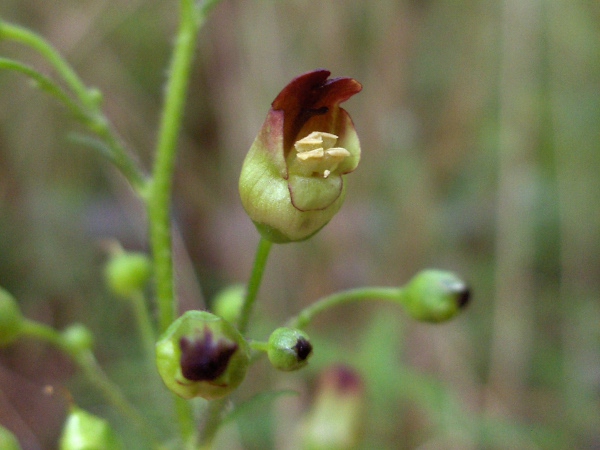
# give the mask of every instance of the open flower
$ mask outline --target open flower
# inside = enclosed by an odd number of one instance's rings
[[[205,311],[188,311],[169,326],[156,345],[156,360],[159,373],[165,384],[171,391],[186,399],[201,397],[211,400],[223,397],[235,390],[244,379],[249,363],[249,349],[247,343],[235,327],[220,317]]]
[[[240,195],[244,208],[264,237],[270,241],[280,243],[307,239],[321,229],[337,213],[343,202],[345,191],[343,175],[352,172],[357,166],[360,159],[360,143],[350,116],[338,105],[363,89],[359,82],[351,78],[340,78],[328,79],[330,72],[326,70],[315,70],[293,79],[280,93],[273,102],[266,119],[245,160],[239,182]]]

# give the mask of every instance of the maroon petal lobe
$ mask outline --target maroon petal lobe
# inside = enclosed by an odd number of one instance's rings
[[[330,74],[328,70],[319,69],[299,76],[292,80],[280,93],[272,103],[272,110],[284,110],[284,157],[289,152],[297,138],[298,133],[309,119],[317,115],[324,115],[338,107],[339,103],[343,102],[362,90],[362,84],[351,78],[344,77],[327,80]]]

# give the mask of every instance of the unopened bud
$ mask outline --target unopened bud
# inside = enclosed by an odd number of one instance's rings
[[[152,269],[151,262],[146,254],[134,252],[126,252],[121,250],[110,256],[105,269],[105,275],[108,286],[114,294],[124,297],[129,297],[144,289],[151,275]]]
[[[268,342],[268,358],[272,365],[279,370],[286,371],[292,371],[297,370],[307,365],[308,359],[312,354],[312,347],[307,334],[300,330],[286,327],[282,327],[275,330],[270,336]]]
[[[76,354],[91,350],[94,342],[94,337],[88,328],[81,324],[75,323],[63,330],[61,334],[63,341],[72,352]]]
[[[227,287],[220,291],[215,297],[212,304],[212,312],[233,324],[238,322],[239,317],[244,300],[246,289],[244,285],[235,284]]]
[[[452,272],[429,269],[419,273],[408,283],[403,300],[404,306],[411,316],[418,320],[428,322],[442,322],[450,319],[459,313],[470,302],[470,290],[466,284]]]

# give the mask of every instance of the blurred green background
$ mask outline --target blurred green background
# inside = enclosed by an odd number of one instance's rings
[[[277,92],[295,75],[320,67],[360,80],[365,89],[345,104],[361,137],[363,158],[357,171],[348,177],[348,196],[342,211],[311,241],[274,247],[262,289],[253,336],[264,339],[271,328],[324,294],[361,285],[401,285],[424,266],[455,270],[470,283],[474,297],[469,309],[451,323],[438,326],[415,324],[396,308],[382,304],[354,305],[326,313],[309,329],[316,352],[307,371],[281,375],[259,364],[241,387],[248,393],[286,386],[301,391],[299,398],[286,400],[271,420],[266,408],[259,410],[275,437],[255,426],[244,448],[295,448],[285,431],[308,406],[318,372],[331,363],[344,362],[356,368],[366,380],[365,449],[595,449],[600,442],[600,3],[580,0],[382,0],[376,1],[222,0],[199,35],[175,177],[174,204],[178,289],[183,309],[204,307],[222,286],[247,280],[258,236],[237,199],[237,179],[243,159]],[[27,315],[62,329],[76,320],[85,323],[96,333],[98,357],[112,377],[125,385],[133,398],[151,396],[139,370],[140,347],[132,330],[130,309],[108,294],[101,279],[107,239],[118,239],[127,249],[147,249],[146,221],[141,207],[121,176],[104,160],[68,137],[79,128],[61,107],[16,74],[0,72],[0,284],[16,296]],[[29,27],[47,38],[71,62],[86,83],[103,91],[107,115],[146,168],[150,167],[167,64],[177,23],[176,0],[1,0],[0,18]],[[63,419],[66,399],[41,395],[43,385],[67,386],[80,404],[98,414],[112,414],[81,382],[66,358],[43,345],[28,341],[0,350],[0,422],[15,431],[26,449],[53,448]],[[51,72],[38,55],[11,43],[0,42],[0,53]]]

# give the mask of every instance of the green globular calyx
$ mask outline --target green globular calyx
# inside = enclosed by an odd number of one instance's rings
[[[273,242],[281,243],[305,240],[324,227],[340,209],[345,196],[344,176],[356,169],[360,159],[360,143],[350,116],[338,105],[360,91],[362,87],[357,81],[350,78],[340,78],[328,79],[330,72],[323,70],[317,70],[297,77],[288,84],[275,99],[264,123],[248,153],[243,165],[239,182],[240,195],[243,206],[263,237]]]
[[[200,397],[211,400],[223,397],[236,389],[245,377],[249,362],[249,348],[247,343],[235,327],[222,318],[205,311],[189,311],[173,322],[156,344],[156,360],[159,373],[166,386],[177,395],[187,399]]]
[[[405,308],[413,318],[426,322],[441,322],[451,319],[467,306],[470,300],[470,289],[458,276],[451,272],[439,270],[427,269],[417,274],[407,285],[403,294],[402,301]]]

